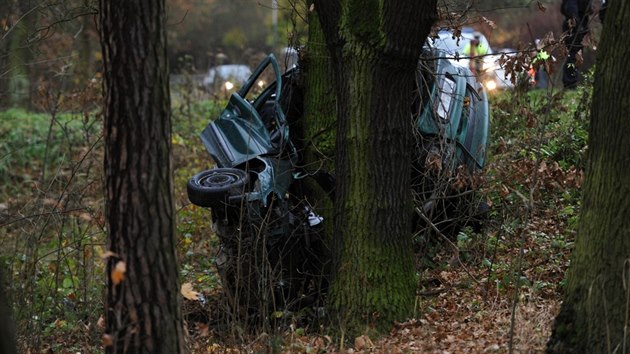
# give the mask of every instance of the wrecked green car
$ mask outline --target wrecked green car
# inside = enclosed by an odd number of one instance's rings
[[[244,85],[231,96],[224,111],[203,130],[200,138],[217,166],[197,174],[188,181],[187,189],[190,202],[211,209],[213,225],[221,245],[215,260],[231,307],[240,315],[271,313],[280,310],[289,310],[316,303],[327,285],[323,272],[326,250],[319,234],[325,221],[308,202],[304,192],[304,180],[312,178],[332,197],[334,193],[334,176],[324,172],[313,174],[301,170],[300,154],[291,138],[291,125],[302,118],[302,92],[299,82],[300,68],[295,67],[282,74],[275,56],[270,55],[263,61]],[[420,205],[419,211],[430,217],[446,205],[438,201],[450,191],[438,192],[438,179],[454,179],[464,169],[468,174],[484,167],[489,126],[488,101],[485,93],[468,68],[453,65],[435,50],[426,49],[418,69],[418,96],[413,108],[418,136],[414,159],[414,190]],[[252,94],[267,80],[271,83],[258,94]],[[434,164],[435,158],[439,158],[439,168],[426,167]],[[265,78],[263,73],[273,72]]]

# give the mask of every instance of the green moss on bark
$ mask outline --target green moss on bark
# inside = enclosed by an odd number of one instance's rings
[[[623,62],[629,47],[622,44],[630,41],[630,27],[617,25],[630,19],[630,4],[626,2],[614,2],[610,10],[612,17],[607,17],[602,37],[594,85],[587,172],[578,235],[570,269],[567,276],[567,287],[564,301],[548,346],[548,352],[559,353],[594,353],[625,352],[630,350],[630,343],[627,338],[627,326],[630,309],[630,231],[630,200],[627,196],[630,192],[630,181],[628,177],[630,162],[630,123],[626,113],[630,108],[630,99],[625,95],[619,95],[630,90],[630,82],[616,78],[630,76],[630,68]]]

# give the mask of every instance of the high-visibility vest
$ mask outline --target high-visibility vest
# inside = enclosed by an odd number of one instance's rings
[[[550,55],[544,50],[540,50],[537,54],[532,61],[532,63],[534,63],[538,61],[544,61],[550,58]]]
[[[488,47],[487,47],[481,43],[477,44],[474,48],[472,47],[470,42],[465,45],[465,46],[462,53],[463,54],[467,56],[477,56],[484,55],[488,54]]]

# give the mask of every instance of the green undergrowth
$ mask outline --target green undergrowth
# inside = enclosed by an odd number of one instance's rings
[[[84,151],[86,144],[94,144],[100,135],[101,124],[93,114],[77,114],[67,113],[52,117],[46,114],[28,112],[21,109],[11,109],[0,113],[0,183],[5,188],[17,183],[28,181],[59,172],[60,166],[66,165],[81,157],[80,153]]]
[[[491,118],[491,130],[488,149],[488,161],[478,182],[480,199],[484,200],[490,207],[482,230],[465,227],[449,236],[450,242],[439,237],[436,243],[421,243],[419,264],[421,268],[420,283],[424,283],[423,277],[433,278],[435,271],[466,271],[472,284],[476,283],[508,296],[517,291],[547,298],[557,296],[564,284],[564,272],[568,266],[570,253],[574,245],[581,200],[581,187],[583,183],[588,135],[591,89],[587,85],[571,91],[531,90],[526,92],[514,91],[502,91],[490,96]]]
[[[523,287],[527,292],[546,297],[557,296],[564,283],[564,272],[568,266],[569,256],[574,244],[581,201],[581,187],[584,177],[590,110],[591,88],[587,86],[571,91],[532,90],[524,93],[503,92],[491,97],[492,117],[488,162],[481,190],[491,208],[488,226],[481,235],[465,229],[459,233],[457,240],[462,258],[474,260],[474,265],[486,270],[480,275],[500,291],[510,291]]]
[[[5,279],[10,285],[9,295],[14,303],[13,315],[17,331],[19,352],[32,351],[102,353],[101,343],[105,271],[101,255],[107,251],[103,193],[103,158],[102,115],[98,112],[64,112],[54,115],[14,108],[0,112],[0,260],[5,268]],[[214,266],[216,247],[208,210],[190,205],[186,195],[186,181],[195,173],[212,166],[213,162],[201,143],[199,134],[206,124],[218,114],[225,103],[201,99],[185,107],[175,98],[172,111],[173,133],[172,137],[175,199],[177,214],[176,238],[181,268],[181,282],[192,282],[195,288],[206,293],[215,292],[218,284]]]
[[[73,347],[83,339],[98,336],[98,328],[87,324],[96,323],[101,313],[103,265],[99,257],[103,250],[102,191],[100,187],[102,168],[101,120],[99,115],[94,112],[49,114],[29,112],[18,108],[0,112],[0,228],[3,236],[0,241],[3,266],[9,271],[4,276],[12,285],[9,294],[15,305],[13,314],[17,329],[21,352],[26,352],[28,348],[45,348],[54,351]]]

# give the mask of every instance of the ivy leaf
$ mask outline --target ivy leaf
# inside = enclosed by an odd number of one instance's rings
[[[73,283],[71,278],[64,278],[62,284],[63,288],[64,288],[68,289],[73,287]]]

